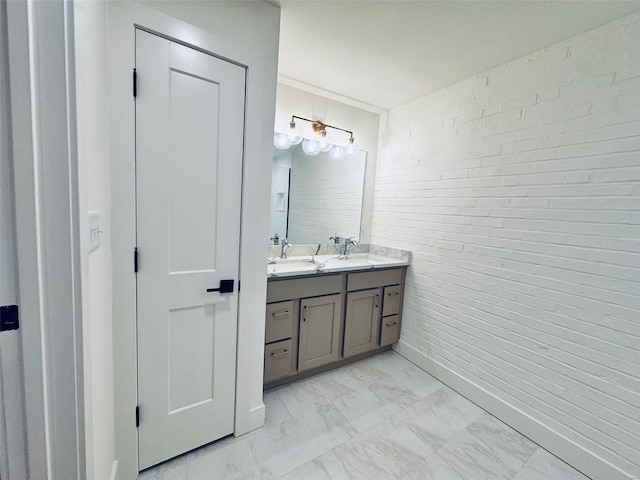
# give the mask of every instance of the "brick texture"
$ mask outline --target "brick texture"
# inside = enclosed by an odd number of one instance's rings
[[[570,444],[620,473],[620,478],[640,476],[640,15],[635,14],[395,108],[382,117],[372,225],[371,242],[413,251],[407,282],[401,342],[433,363],[492,395]],[[602,469],[584,462],[576,466],[594,478],[602,478]],[[554,453],[572,461],[564,447],[542,443]],[[531,437],[543,443],[545,437],[531,432]]]

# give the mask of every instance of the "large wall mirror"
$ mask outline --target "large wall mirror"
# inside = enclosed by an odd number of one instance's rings
[[[286,237],[291,244],[307,244],[330,243],[330,237],[337,235],[342,238],[353,237],[358,241],[360,237],[363,193],[366,162],[366,152],[361,151],[353,157],[335,161],[326,153],[321,153],[315,156],[306,155],[299,144],[286,150],[281,150],[274,148],[272,174],[269,243],[274,243],[273,238],[277,235],[280,242]]]

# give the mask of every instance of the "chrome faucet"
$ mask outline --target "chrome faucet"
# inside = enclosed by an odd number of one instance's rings
[[[341,254],[342,257],[348,258],[349,254],[348,250],[350,245],[356,245],[359,243],[358,242],[354,240],[354,237],[350,237],[344,240],[343,248]]]
[[[281,246],[281,253],[280,258],[282,259],[286,259],[287,257],[287,252],[288,248],[292,246],[288,241],[286,238],[284,239],[283,240]]]

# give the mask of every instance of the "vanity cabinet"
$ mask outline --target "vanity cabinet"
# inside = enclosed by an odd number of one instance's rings
[[[266,316],[264,384],[269,388],[321,371],[336,367],[388,348],[399,339],[404,282],[406,266],[393,268],[282,278],[272,278],[268,280]]]

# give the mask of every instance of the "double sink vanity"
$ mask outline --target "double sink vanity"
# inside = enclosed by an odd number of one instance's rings
[[[266,390],[303,377],[339,366],[389,348],[399,339],[405,274],[409,261],[409,252],[366,245],[357,247],[358,251],[347,256],[339,254],[337,246],[325,245],[316,249],[311,246],[296,247],[294,254],[285,259],[275,255],[276,248],[272,246],[267,267],[268,282],[267,291],[264,385]],[[316,250],[320,255],[309,255],[309,250]]]
[[[356,239],[363,239],[368,224],[362,213],[372,207],[373,186],[364,182],[368,169],[366,152],[361,151],[353,157],[337,161],[325,152],[311,157],[298,145],[285,150],[274,148],[269,225],[269,240],[275,244],[268,247],[264,387],[268,389],[360,359],[391,347],[399,339],[405,275],[410,258],[410,252],[373,245],[358,245]]]

